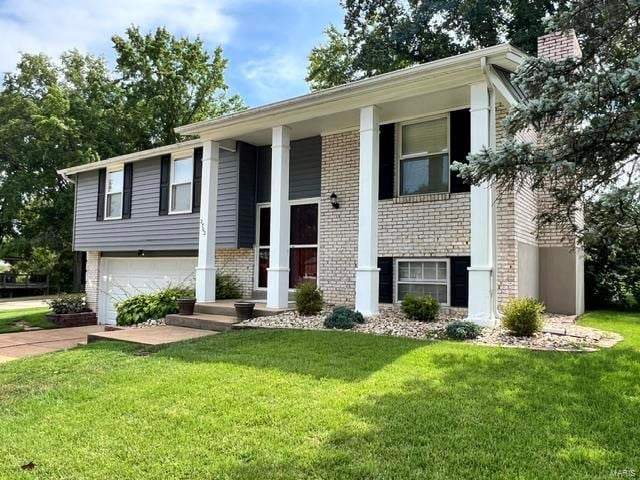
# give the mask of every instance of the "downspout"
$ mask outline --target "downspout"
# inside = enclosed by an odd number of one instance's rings
[[[492,300],[492,315],[495,319],[499,319],[501,315],[498,310],[497,297],[497,201],[495,188],[491,187],[490,191],[491,211],[491,226],[492,230],[491,241],[491,260],[492,274],[491,278]],[[496,143],[496,125],[495,102],[495,90],[489,74],[490,65],[486,57],[481,57],[481,71],[485,79],[489,94],[490,108],[489,135],[489,149],[495,149]]]

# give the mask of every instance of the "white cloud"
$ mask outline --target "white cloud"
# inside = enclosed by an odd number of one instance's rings
[[[110,37],[115,34],[123,34],[125,29],[132,24],[140,26],[143,32],[164,25],[173,33],[193,37],[199,35],[210,44],[224,43],[228,41],[235,27],[234,19],[224,12],[225,0],[73,0],[58,1],[36,0],[6,0],[0,4],[0,72],[13,70],[21,52],[35,53],[42,52],[54,57],[66,50],[76,48],[84,52],[109,55],[111,47]]]
[[[242,74],[246,81],[251,84],[255,94],[262,102],[278,100],[305,93],[309,90],[305,81],[306,71],[306,58],[304,54],[299,56],[289,53],[272,53],[267,56],[265,52],[265,58],[250,60],[242,64],[241,69]]]

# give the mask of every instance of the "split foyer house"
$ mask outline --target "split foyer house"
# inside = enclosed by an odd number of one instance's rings
[[[73,249],[87,252],[86,296],[103,324],[115,322],[114,302],[128,295],[194,281],[198,303],[215,301],[215,271],[230,273],[240,280],[245,298],[266,299],[267,307],[286,308],[291,290],[303,280],[316,281],[328,303],[351,304],[366,316],[377,312],[381,303],[398,303],[407,293],[430,294],[446,308],[466,308],[470,319],[482,325],[493,325],[503,302],[514,295],[540,297],[552,313],[581,313],[583,302],[582,256],[574,241],[552,227],[537,233],[535,218],[544,196],[526,188],[499,193],[490,185],[468,186],[449,167],[453,161],[464,161],[469,153],[499,145],[504,136],[500,123],[521,94],[509,79],[526,55],[506,43],[178,128],[179,133],[196,139],[61,170],[76,186]],[[540,39],[540,53],[551,56],[577,54],[577,44],[571,35],[551,34]]]

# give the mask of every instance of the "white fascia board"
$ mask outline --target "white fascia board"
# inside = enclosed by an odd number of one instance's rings
[[[243,132],[250,128],[254,129],[269,128],[275,124],[286,124],[352,108],[359,108],[371,102],[373,96],[377,102],[385,101],[384,94],[403,88],[407,98],[406,88],[412,84],[432,83],[439,75],[448,76],[462,70],[466,70],[479,66],[480,58],[485,57],[506,68],[510,65],[514,71],[527,55],[507,43],[495,46],[399,70],[286,100],[179,127],[174,130],[178,133],[185,135],[199,135],[205,138],[224,138],[225,134],[217,133],[221,130],[231,131],[233,126],[243,125]]]
[[[57,170],[57,173],[66,177],[67,176],[108,167],[111,166],[143,160],[154,157],[193,149],[197,147],[202,146],[203,142],[200,138],[187,141],[132,153],[118,156],[78,166]],[[225,144],[220,147],[230,151],[235,151],[235,145]]]

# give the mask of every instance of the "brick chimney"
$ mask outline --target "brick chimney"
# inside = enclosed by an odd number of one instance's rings
[[[566,32],[554,32],[537,38],[538,53],[538,57],[543,57],[555,61],[559,61],[571,57],[581,58],[582,54],[575,31],[572,29]]]

